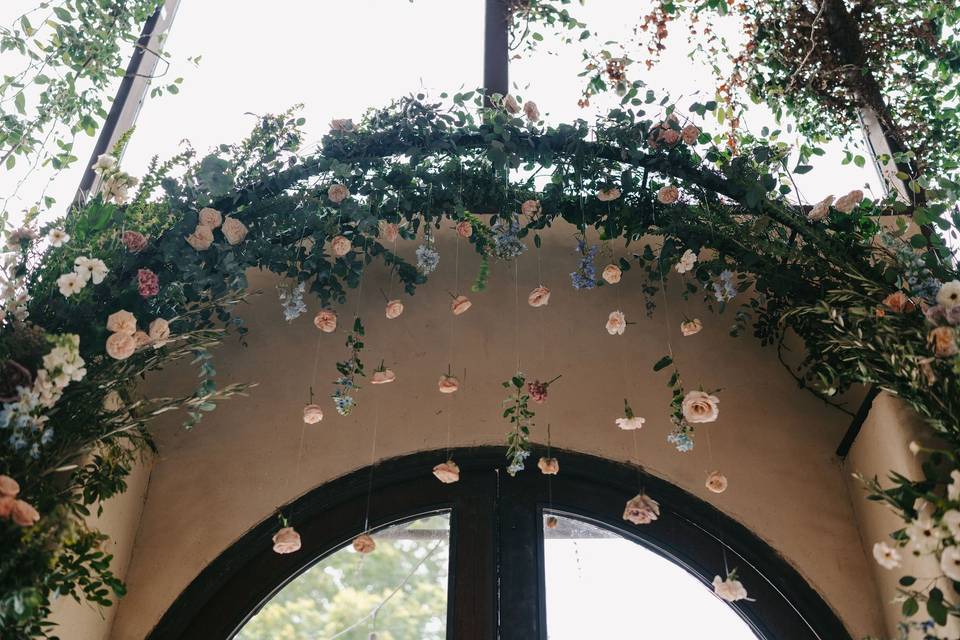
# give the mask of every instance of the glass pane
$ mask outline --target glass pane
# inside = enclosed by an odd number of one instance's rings
[[[446,624],[449,542],[449,513],[441,513],[382,529],[372,534],[377,548],[370,554],[358,554],[349,544],[329,555],[288,584],[261,608],[235,636],[235,640],[363,640],[375,637],[379,640],[440,640],[446,636]]]
[[[757,640],[756,636],[739,616],[709,588],[684,569],[638,544],[607,530],[561,514],[551,513],[545,517],[557,517],[557,527],[544,527],[545,574],[547,630],[549,640],[570,640],[586,638],[722,638],[726,640]]]

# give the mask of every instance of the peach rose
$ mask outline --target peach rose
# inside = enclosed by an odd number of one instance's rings
[[[540,307],[545,306],[549,303],[550,293],[551,295],[550,289],[542,285],[540,285],[531,291],[528,297],[528,304],[533,307]]]
[[[659,135],[659,141],[666,144],[668,146],[673,146],[680,140],[681,136],[680,132],[672,128],[664,128]]]
[[[468,238],[472,235],[473,231],[472,225],[469,221],[465,220],[460,222],[456,225],[456,231],[458,235],[462,238]]]
[[[239,220],[229,216],[223,221],[222,231],[228,243],[235,246],[243,242],[248,232],[248,228]]]
[[[639,494],[627,502],[625,508],[623,515],[623,519],[638,525],[648,524],[658,519],[659,515],[659,504],[654,500],[643,494]]]
[[[538,462],[538,467],[543,475],[557,475],[559,471],[559,461],[554,457],[541,457]]]
[[[940,358],[952,357],[958,353],[957,336],[955,328],[947,326],[943,326],[932,329],[928,336],[928,341],[935,355]]]
[[[350,191],[345,185],[338,183],[334,183],[328,189],[328,198],[333,202],[338,204],[342,202],[350,196]]]
[[[404,310],[404,304],[398,299],[396,300],[392,300],[387,303],[385,310],[386,319],[394,319],[400,316]]]
[[[137,349],[137,343],[135,338],[131,335],[124,333],[114,333],[106,340],[106,350],[109,356],[118,360],[124,360],[130,357]]]
[[[139,349],[147,345],[151,342],[150,337],[147,333],[141,330],[139,330],[134,333],[133,337],[136,345],[136,348]]]
[[[526,116],[531,122],[536,122],[540,120],[540,113],[536,104],[532,101],[528,101],[523,105],[523,109]]]
[[[16,497],[20,490],[19,484],[12,478],[6,475],[0,475],[0,496],[9,497]]]
[[[394,371],[388,369],[373,372],[371,380],[371,384],[377,385],[380,384],[386,384],[395,381],[396,377]]]
[[[332,310],[324,309],[317,313],[314,319],[314,325],[323,332],[328,333],[333,333],[337,327],[337,314]]]
[[[155,348],[159,348],[165,345],[169,340],[171,333],[168,321],[162,318],[157,318],[152,321],[148,327],[148,334]]]
[[[301,536],[295,531],[293,527],[283,527],[272,537],[273,545],[273,551],[278,554],[288,554],[300,550],[301,546]]]
[[[351,241],[342,235],[337,235],[331,241],[331,250],[334,255],[338,257],[342,257],[350,251],[352,247]]]
[[[472,305],[469,299],[465,296],[459,295],[452,300],[451,306],[451,310],[454,315],[460,315],[466,312]]]
[[[612,285],[620,282],[622,275],[621,269],[616,264],[609,264],[603,269],[602,276],[603,280]]]
[[[603,202],[607,202],[615,200],[621,197],[621,190],[617,188],[611,188],[607,189],[604,189],[597,192],[597,199]]]
[[[376,544],[372,537],[367,534],[362,534],[354,539],[352,543],[353,548],[357,553],[367,554],[372,552],[376,549]]]
[[[864,195],[863,191],[859,190],[854,190],[837,199],[834,208],[844,214],[848,214],[856,208],[863,199]]]
[[[456,377],[444,374],[438,381],[438,388],[441,393],[448,394],[456,392],[459,388],[460,383]]]
[[[395,242],[399,236],[399,228],[397,224],[391,223],[386,223],[383,227],[383,232],[385,240],[391,243]]]
[[[203,251],[209,249],[213,242],[214,238],[212,229],[206,225],[198,224],[193,233],[184,238],[190,246],[197,251]]]
[[[715,396],[699,390],[693,390],[688,392],[682,402],[681,406],[683,417],[690,423],[706,423],[713,422],[718,418],[719,412],[719,399]]]
[[[714,471],[708,474],[705,484],[706,488],[713,493],[721,494],[728,488],[728,480],[723,474],[718,471]]]
[[[681,131],[681,137],[684,143],[688,145],[692,145],[696,143],[701,132],[700,132],[699,128],[692,124],[687,124]]]
[[[223,220],[221,212],[215,209],[209,207],[205,207],[199,211],[199,224],[214,229],[221,226]]]
[[[334,131],[342,133],[347,133],[353,131],[354,125],[352,119],[332,119],[329,124],[331,131]]]
[[[702,329],[702,322],[698,319],[692,319],[681,323],[681,332],[683,336],[691,336],[699,333]]]
[[[532,217],[538,216],[542,211],[542,205],[537,199],[530,199],[523,202],[521,206],[521,214]]]
[[[9,496],[0,496],[0,519],[5,519],[9,518],[16,502],[16,498]]]
[[[106,324],[107,331],[132,335],[136,332],[136,319],[132,313],[124,310],[120,310],[108,316]]]
[[[323,420],[324,415],[321,407],[316,404],[307,404],[303,410],[303,422],[306,424],[316,424]]]
[[[437,479],[446,484],[455,483],[460,479],[460,470],[458,465],[451,459],[444,463],[440,463],[433,468],[433,474]]]
[[[813,207],[807,215],[807,220],[814,222],[819,221],[825,218],[829,215],[830,206],[833,204],[834,196],[830,195],[819,202]]]
[[[558,525],[558,518],[555,516],[548,516],[546,519],[546,527],[549,529],[555,529]]]
[[[22,527],[29,527],[39,521],[40,515],[38,511],[30,504],[22,500],[16,500],[10,513],[11,520],[16,524]]]
[[[514,96],[507,94],[503,99],[503,108],[510,114],[516,114],[520,112],[520,106]]]
[[[617,310],[610,313],[606,325],[607,332],[611,335],[621,335],[624,333],[626,326],[625,316],[622,311]]]
[[[891,310],[898,313],[909,313],[915,310],[916,307],[914,302],[902,291],[898,291],[888,295],[882,303]]]
[[[677,187],[673,185],[667,185],[659,189],[657,193],[657,198],[659,202],[666,205],[675,203],[679,198],[679,191]]]

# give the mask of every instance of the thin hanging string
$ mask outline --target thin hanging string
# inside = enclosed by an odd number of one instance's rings
[[[668,350],[671,360],[674,360],[674,354],[672,346],[669,305],[666,290],[665,279],[662,260],[658,259],[658,272],[661,285],[661,291],[663,300],[665,320],[666,338]],[[653,226],[657,226],[656,211],[654,208],[652,215]]]
[[[519,321],[519,289],[518,268],[519,256],[514,258],[514,274],[515,296],[515,347],[517,367],[517,373],[521,372],[520,338]]]
[[[456,394],[449,394],[450,407],[447,413],[446,448],[446,457],[448,461],[451,457],[452,425]],[[450,338],[448,356],[448,366],[452,372],[454,357],[456,317],[451,311],[450,316]],[[460,244],[460,236],[458,232],[455,232],[456,239],[455,264],[455,272],[454,289],[455,295],[459,295],[459,266]],[[464,379],[461,383],[465,383]]]
[[[376,464],[376,450],[380,411],[380,403],[379,394],[375,394],[376,396],[374,402],[375,410],[373,431],[372,435],[370,471],[368,479],[368,489],[366,499],[363,533],[368,533],[374,476],[374,471]]]

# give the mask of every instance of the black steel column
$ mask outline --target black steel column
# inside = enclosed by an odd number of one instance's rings
[[[484,80],[483,85],[487,96],[496,93],[507,95],[509,88],[508,74],[509,44],[509,20],[506,0],[486,0],[484,51]]]

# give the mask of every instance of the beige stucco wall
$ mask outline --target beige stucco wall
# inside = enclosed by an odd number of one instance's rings
[[[389,457],[446,446],[448,418],[453,446],[501,444],[507,428],[500,418],[501,382],[515,371],[518,354],[524,371],[541,379],[563,374],[539,414],[534,439],[543,443],[548,420],[557,446],[618,460],[631,458],[631,436],[613,426],[625,396],[648,423],[639,436],[639,457],[646,470],[710,501],[763,537],[795,566],[837,611],[855,637],[882,633],[882,617],[871,568],[863,552],[841,464],[832,455],[850,420],[799,389],[770,351],[751,338],[729,338],[730,312],[720,318],[705,310],[699,300],[684,303],[672,287],[669,328],[661,299],[652,319],[645,317],[639,270],[627,272],[621,285],[582,292],[572,291],[568,274],[576,262],[572,227],[563,226],[545,234],[540,267],[535,248],[518,259],[519,287],[515,289],[513,264],[493,263],[488,291],[470,295],[475,306],[462,317],[451,317],[448,291],[467,290],[479,263],[472,249],[461,244],[458,288],[452,234],[444,233],[439,242],[442,267],[408,304],[405,314],[392,322],[384,319],[382,290],[389,290],[385,270],[377,264],[365,277],[359,307],[367,328],[366,363],[371,368],[383,358],[399,377],[394,384],[362,389],[359,408],[347,418],[336,415],[328,398],[336,360],[344,356],[344,335],[321,335],[310,322],[318,303],[311,301],[310,313],[287,325],[281,317],[273,275],[251,274],[251,285],[265,291],[240,312],[251,328],[246,349],[232,338],[217,353],[218,382],[258,382],[249,397],[227,401],[192,432],[183,431],[174,416],[155,427],[160,449],[127,577],[130,592],[118,608],[112,638],[142,638],[201,569],[259,520],[269,517],[276,507],[333,478],[370,463],[374,416],[379,412],[377,457]],[[695,451],[681,455],[666,440],[670,397],[665,372],[654,374],[650,366],[666,352],[665,335],[669,330],[687,387],[722,388],[720,421],[710,426],[710,448],[702,429]],[[301,412],[312,380],[328,411],[323,423],[303,428]],[[466,368],[465,388],[451,399],[437,393],[436,382],[450,360],[453,333],[452,368],[461,375]],[[195,375],[171,371],[153,382],[157,392],[187,391]],[[609,336],[603,328],[608,313],[619,306],[633,322],[622,337]],[[554,291],[549,307],[534,310],[525,304],[526,295],[540,280]],[[703,487],[707,470],[719,468],[730,478],[730,490],[718,497]],[[683,314],[702,317],[706,326],[700,335],[681,339],[678,326]],[[346,321],[358,304],[355,290],[341,314]],[[402,242],[401,252],[412,258],[416,243]],[[297,462],[301,433],[304,453]]]

